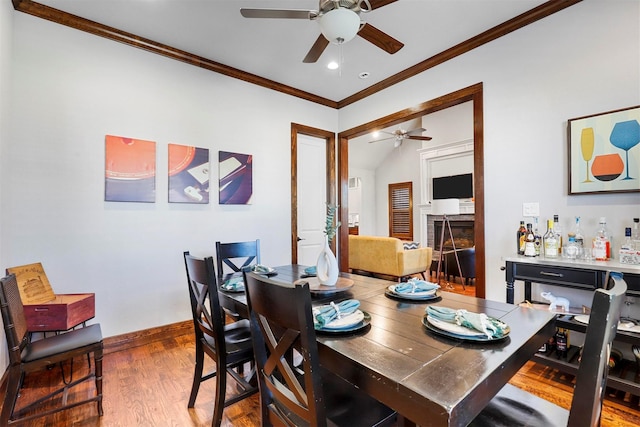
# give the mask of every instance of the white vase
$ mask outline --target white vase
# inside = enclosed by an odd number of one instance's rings
[[[337,282],[339,270],[337,260],[329,245],[328,240],[325,235],[325,244],[319,255],[316,268],[317,272],[317,278],[322,285],[329,286],[335,286]]]

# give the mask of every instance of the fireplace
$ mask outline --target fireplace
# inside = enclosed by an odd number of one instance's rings
[[[451,231],[451,235],[449,234],[448,228],[445,223],[445,230],[443,246],[445,251],[454,249],[451,237],[452,234],[456,249],[469,248],[474,246],[474,221],[454,221],[450,220]],[[434,250],[439,251],[440,249],[440,240],[442,229],[442,221],[434,222]]]
[[[474,224],[473,215],[459,215],[460,219],[453,219],[449,218],[451,229],[456,249],[469,248],[474,246]],[[440,251],[440,241],[442,229],[442,216],[430,216],[430,226],[429,231],[433,230],[433,234],[429,233],[431,245],[434,251]],[[444,241],[443,245],[445,251],[454,249],[449,231],[445,223]]]

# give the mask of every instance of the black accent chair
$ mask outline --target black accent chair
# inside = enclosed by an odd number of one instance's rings
[[[546,427],[559,426],[580,427],[599,426],[608,372],[608,363],[613,340],[616,334],[621,308],[627,288],[626,281],[612,273],[606,282],[611,286],[610,290],[597,289],[594,293],[590,317],[586,333],[570,411],[556,405],[511,385],[507,384],[470,425],[474,427],[498,427],[535,426]]]
[[[456,250],[460,266],[459,270],[453,250],[445,253],[445,271],[448,278],[452,276],[461,278],[463,285],[471,285],[476,275],[475,251],[475,247],[460,249]]]
[[[260,390],[262,426],[371,426],[394,425],[397,417],[395,412],[341,378],[320,367],[317,342],[313,324],[311,300],[308,283],[295,286],[276,282],[254,273],[245,273],[245,283]],[[294,365],[298,359],[291,354],[297,354],[303,361]]]
[[[96,324],[57,335],[30,342],[24,310],[15,274],[0,279],[0,304],[9,354],[9,361],[7,387],[0,419],[1,427],[25,422],[88,403],[96,402],[99,416],[103,416],[102,395],[102,371],[103,343],[100,325]],[[92,353],[94,358],[94,371],[57,389],[49,394],[16,409],[24,379],[26,374],[44,370],[51,365],[71,360],[76,357],[83,357]],[[68,402],[67,397],[72,388],[90,379],[95,379],[96,394],[92,397],[76,401]],[[53,398],[62,394],[59,405],[52,407]]]
[[[218,277],[221,284],[236,273],[240,273],[243,269],[251,265],[260,263],[260,239],[253,241],[226,243],[216,242],[216,256],[218,273]],[[231,269],[231,273],[225,273],[225,266]]]
[[[191,256],[189,252],[184,252],[184,257],[195,332],[195,353],[196,361],[193,382],[188,407],[193,409],[201,383],[216,376],[216,395],[212,426],[220,427],[224,408],[258,392],[253,369],[245,374],[243,365],[254,360],[248,319],[225,324],[225,314],[220,306],[213,258],[209,257],[202,259]],[[227,372],[237,383],[240,390],[236,395],[226,399]],[[205,354],[216,362],[216,370],[203,376],[204,358]]]

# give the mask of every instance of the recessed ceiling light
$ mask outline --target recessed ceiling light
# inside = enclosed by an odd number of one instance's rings
[[[359,74],[359,78],[362,79],[367,79],[370,75],[370,73],[368,72],[362,72]]]
[[[327,68],[331,70],[334,70],[339,68],[339,64],[337,62],[333,61],[332,61],[328,63]]]

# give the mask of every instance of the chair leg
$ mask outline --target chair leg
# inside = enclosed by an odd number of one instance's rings
[[[212,427],[220,427],[221,425],[222,417],[225,406],[226,384],[226,379],[227,377],[225,368],[220,369],[221,366],[225,366],[218,363],[217,368],[219,371],[216,376],[216,393],[215,404],[212,422]]]
[[[102,373],[103,351],[101,350],[94,353],[95,376],[95,380],[96,392],[98,398],[97,403],[97,407],[99,416],[103,416],[103,403],[102,399],[103,387],[102,388],[103,382]]]
[[[426,278],[424,272],[420,272],[422,279],[426,281]]]
[[[6,393],[3,404],[2,411],[0,414],[0,425],[4,426],[8,425],[11,418],[18,398],[22,375],[19,366],[9,367],[9,371],[6,389]]]
[[[188,408],[194,408],[196,398],[199,390],[200,382],[202,381],[202,377],[204,360],[204,352],[201,344],[197,341],[195,350],[196,352],[196,362],[195,364],[193,380],[191,392],[188,404]]]

